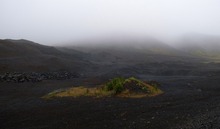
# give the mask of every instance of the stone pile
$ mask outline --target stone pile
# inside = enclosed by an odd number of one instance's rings
[[[14,72],[10,73],[7,73],[0,75],[0,82],[19,82],[17,83],[22,82],[39,82],[43,80],[64,80],[74,78],[78,78],[79,76],[79,74],[71,72],[48,72],[40,73],[34,72],[28,73],[24,72],[20,73],[22,72]]]

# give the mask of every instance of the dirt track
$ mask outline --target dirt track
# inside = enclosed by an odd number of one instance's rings
[[[211,128],[217,129],[220,128],[220,90],[219,81],[220,77],[174,77],[170,76],[164,77],[155,77],[139,76],[143,80],[154,79],[160,81],[162,84],[161,88],[165,93],[159,96],[151,98],[132,99],[118,98],[90,98],[86,97],[76,98],[64,98],[49,100],[42,100],[40,97],[54,90],[67,87],[81,85],[86,80],[80,79],[61,81],[45,81],[37,83],[0,83],[0,128],[3,129],[70,129],[101,129],[105,128],[114,129],[144,129],[149,128],[154,129],[187,128],[198,128],[202,129]]]

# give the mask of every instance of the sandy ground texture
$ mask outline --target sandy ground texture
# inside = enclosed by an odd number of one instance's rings
[[[148,80],[153,79],[158,81],[162,84],[160,88],[164,91],[164,94],[150,98],[143,98],[133,99],[112,97],[100,98],[83,97],[75,98],[61,98],[49,100],[40,99],[42,96],[54,90],[81,85],[94,86],[103,80],[82,79],[62,80],[58,81],[54,80],[46,81],[35,83],[28,82],[24,83],[0,83],[0,128],[3,129],[149,129],[181,129],[219,129],[220,127],[220,77],[187,76],[150,76],[140,75],[139,78],[143,80]]]

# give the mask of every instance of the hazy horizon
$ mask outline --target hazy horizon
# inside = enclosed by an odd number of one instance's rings
[[[216,0],[189,0],[181,1],[169,0],[165,1],[161,0],[102,0],[48,0],[45,1],[41,0],[34,0],[30,1],[26,0],[0,0],[0,14],[1,18],[0,23],[0,39],[25,39],[48,45],[53,45],[59,43],[65,43],[82,41],[106,37],[110,36],[115,37],[123,35],[137,38],[152,37],[170,44],[175,40],[183,35],[187,34],[200,33],[210,35],[215,35],[220,36],[220,15],[218,14],[220,11],[220,1]]]

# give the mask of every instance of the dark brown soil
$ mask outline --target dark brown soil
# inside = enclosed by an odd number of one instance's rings
[[[102,98],[91,98],[87,97],[75,98],[61,98],[49,100],[43,100],[40,97],[54,90],[62,88],[66,88],[74,86],[86,84],[89,86],[93,86],[95,82],[101,82],[97,80],[89,85],[89,78],[83,79],[77,79],[61,81],[45,81],[37,83],[0,83],[0,128],[3,129],[105,129],[144,129],[148,128],[153,129],[187,128],[210,129],[216,129],[220,128],[220,80],[219,82],[220,77],[184,76],[180,77],[168,76],[164,77],[154,76],[141,76],[143,81],[151,78],[160,82],[161,86],[160,87],[165,93],[156,97],[133,99],[112,97]]]

